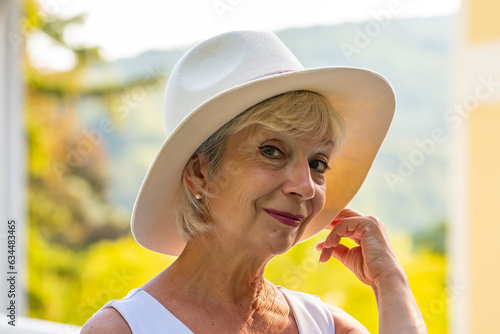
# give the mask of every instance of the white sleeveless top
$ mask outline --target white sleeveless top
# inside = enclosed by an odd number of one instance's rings
[[[158,301],[153,296],[139,288],[131,291],[127,296],[120,300],[113,300],[104,305],[101,309],[112,307],[116,309],[127,322],[133,334],[158,333],[193,334],[193,332],[171,313]],[[300,334],[319,334],[323,333],[334,334],[335,330],[334,320],[327,306],[321,301],[319,297],[278,287],[282,292],[290,305],[298,327]]]

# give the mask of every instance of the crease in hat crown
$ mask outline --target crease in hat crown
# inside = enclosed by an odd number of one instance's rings
[[[188,51],[179,61],[170,75],[169,81],[176,84],[167,84],[165,95],[164,111],[167,136],[171,134],[180,123],[202,104],[221,93],[227,90],[255,79],[265,77],[277,73],[303,70],[304,68],[292,53],[274,33],[257,31],[233,31],[216,36],[198,44]]]

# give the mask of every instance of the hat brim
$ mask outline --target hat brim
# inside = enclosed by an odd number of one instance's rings
[[[347,131],[347,139],[339,154],[332,162],[331,170],[327,173],[327,186],[326,203],[322,212],[309,223],[300,241],[310,238],[326,227],[353,198],[364,181],[389,128],[395,109],[395,96],[392,88],[386,79],[371,71],[359,68],[343,67],[328,67],[278,74],[256,79],[222,92],[199,106],[187,117],[181,123],[163,144],[156,156],[144,180],[135,203],[131,221],[132,232],[137,242],[146,248],[160,253],[178,256],[186,245],[178,232],[175,221],[174,210],[181,184],[181,176],[185,165],[194,152],[206,139],[223,125],[248,108],[266,99],[285,92],[297,90],[307,90],[319,93],[328,99],[334,108],[345,119]]]

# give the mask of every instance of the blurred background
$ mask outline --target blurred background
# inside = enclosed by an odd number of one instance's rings
[[[165,137],[163,118],[163,91],[169,74],[178,59],[192,44],[221,32],[237,29],[274,30],[305,67],[352,66],[369,68],[389,78],[396,92],[398,105],[393,125],[365,184],[349,207],[384,220],[397,254],[406,271],[430,333],[500,333],[497,281],[500,277],[494,261],[500,257],[495,236],[500,232],[494,210],[500,195],[500,131],[500,25],[497,21],[500,5],[492,0],[378,0],[246,1],[242,0],[166,1],[0,0],[0,167],[1,257],[2,275],[8,273],[8,221],[16,220],[16,329],[8,325],[9,318],[2,315],[0,332],[33,333],[72,333],[109,300],[121,298],[162,271],[174,259],[145,250],[135,243],[129,231],[130,212],[143,177]],[[265,276],[277,285],[318,295],[326,302],[343,308],[376,334],[378,328],[376,305],[371,289],[356,280],[354,275],[333,260],[320,265],[314,247],[325,235],[320,235],[275,258],[268,267]],[[3,278],[0,284],[1,311],[5,313],[10,285]]]

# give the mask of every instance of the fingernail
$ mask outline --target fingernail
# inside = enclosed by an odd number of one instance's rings
[[[340,222],[342,220],[338,219],[336,219],[332,221],[332,223],[336,223],[335,224]]]

